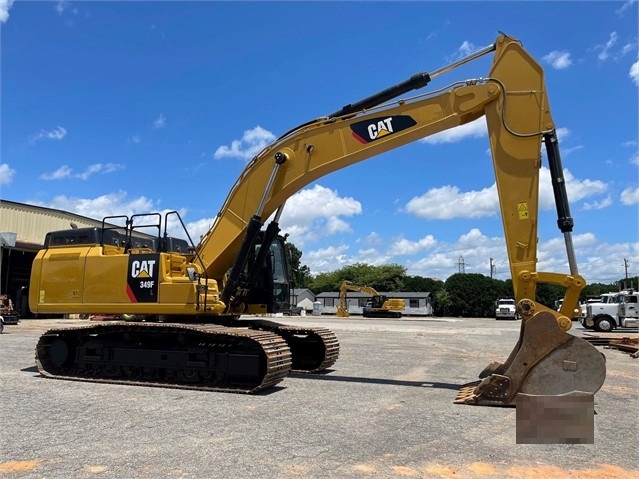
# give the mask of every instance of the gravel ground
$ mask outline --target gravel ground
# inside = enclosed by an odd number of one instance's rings
[[[567,478],[602,479],[639,477],[639,442],[637,425],[639,417],[639,361],[620,351],[598,347],[607,357],[607,379],[595,398],[594,445],[516,444],[515,408],[481,407],[452,404],[460,385],[473,380],[489,362],[505,360],[518,338],[519,322],[479,319],[365,320],[360,318],[302,317],[284,318],[282,322],[330,327],[338,336],[341,346],[340,358],[328,375],[291,375],[269,392],[253,396],[44,379],[34,367],[34,349],[39,335],[49,327],[82,323],[78,320],[23,320],[18,326],[7,326],[0,338],[0,477],[14,478],[322,478]],[[572,332],[578,335],[584,332],[576,322]]]

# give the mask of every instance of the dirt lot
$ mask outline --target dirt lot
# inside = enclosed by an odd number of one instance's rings
[[[2,395],[0,446],[0,477],[12,478],[382,478],[446,478],[603,479],[639,477],[639,361],[624,352],[597,347],[607,357],[607,378],[602,389],[595,395],[594,444],[570,445],[550,444],[536,445],[516,444],[515,408],[476,407],[452,404],[460,385],[473,380],[490,361],[504,361],[517,340],[519,322],[482,319],[374,320],[304,317],[283,319],[287,322],[330,327],[338,336],[341,346],[340,358],[330,373],[322,375],[291,375],[271,391],[253,396],[42,379],[34,367],[34,350],[39,334],[52,325],[78,325],[80,320],[23,320],[18,326],[7,326],[0,338],[0,390]],[[573,334],[584,332],[575,322]]]

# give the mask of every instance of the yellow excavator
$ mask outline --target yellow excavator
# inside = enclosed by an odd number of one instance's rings
[[[312,181],[337,170],[423,138],[484,117],[486,121],[515,298],[522,321],[519,339],[505,362],[488,365],[476,381],[461,387],[456,403],[487,405],[514,405],[517,394],[563,395],[576,391],[595,394],[605,380],[605,357],[586,341],[567,333],[572,323],[564,311],[555,311],[536,302],[537,283],[552,283],[566,287],[564,305],[575,305],[586,281],[579,275],[572,238],[573,220],[570,214],[557,138],[542,69],[517,40],[501,33],[493,44],[431,73],[420,72],[400,83],[286,132],[252,159],[233,186],[213,224],[196,247],[190,239],[185,245],[166,234],[169,215],[184,225],[176,212],[120,218],[121,232],[112,217],[81,238],[64,231],[48,233],[45,245],[34,260],[29,291],[29,306],[34,313],[124,314],[143,320],[48,330],[36,345],[36,365],[43,375],[56,378],[250,393],[271,387],[293,370],[313,372],[331,368],[338,356],[340,344],[330,330],[289,326],[245,315],[276,313],[289,298],[288,264],[278,223],[287,199]],[[558,216],[557,224],[564,237],[569,272],[536,271],[539,180],[544,142]],[[494,60],[486,76],[454,83],[432,92],[401,96],[426,86],[430,80],[491,52]],[[143,225],[152,225],[153,238],[146,243],[132,240]]]
[[[371,299],[363,309],[363,317],[378,318],[402,318],[402,312],[405,308],[405,300],[398,298],[389,298],[384,295],[380,295],[374,288],[367,286],[359,286],[345,280],[341,283],[339,301],[337,312],[337,317],[349,317],[347,297],[347,292],[351,291],[364,293],[370,295]]]

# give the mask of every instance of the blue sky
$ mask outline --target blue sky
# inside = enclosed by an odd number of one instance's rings
[[[170,2],[33,2],[0,0],[1,116],[0,198],[66,210],[91,217],[173,210],[180,211],[194,239],[207,230],[248,159],[289,129],[395,84],[420,71],[432,71],[494,41],[499,30],[518,38],[544,68],[553,115],[557,124],[574,225],[574,239],[580,272],[588,282],[611,282],[624,276],[624,259],[632,276],[639,273],[638,208],[639,201],[638,106],[639,67],[637,2]],[[281,223],[312,272],[330,271],[355,262],[404,264],[409,274],[445,279],[458,271],[461,256],[466,271],[490,275],[490,257],[495,264],[495,278],[506,279],[509,273],[484,120],[411,144],[328,175],[307,186],[288,201]],[[542,186],[538,254],[540,271],[568,272],[564,244],[559,230],[546,168],[541,171]],[[486,57],[435,79],[426,89],[437,89],[458,80],[486,76],[491,58]]]

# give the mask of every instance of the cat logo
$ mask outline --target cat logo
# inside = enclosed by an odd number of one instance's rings
[[[369,139],[373,140],[379,137],[384,136],[388,134],[393,133],[392,121],[392,117],[390,117],[375,123],[369,125],[368,128]]]
[[[371,119],[352,124],[351,128],[353,136],[361,143],[366,144],[376,140],[409,128],[416,125],[416,121],[411,117],[406,115],[399,115],[395,116],[371,118]]]
[[[126,292],[129,299],[132,303],[148,302],[157,302],[159,295],[159,276],[161,263],[159,254],[133,254],[129,256],[129,263],[128,267],[129,275],[127,279]]]
[[[134,278],[150,278],[154,276],[154,269],[156,260],[149,260],[137,261],[137,260],[132,262],[131,267],[131,276]]]

